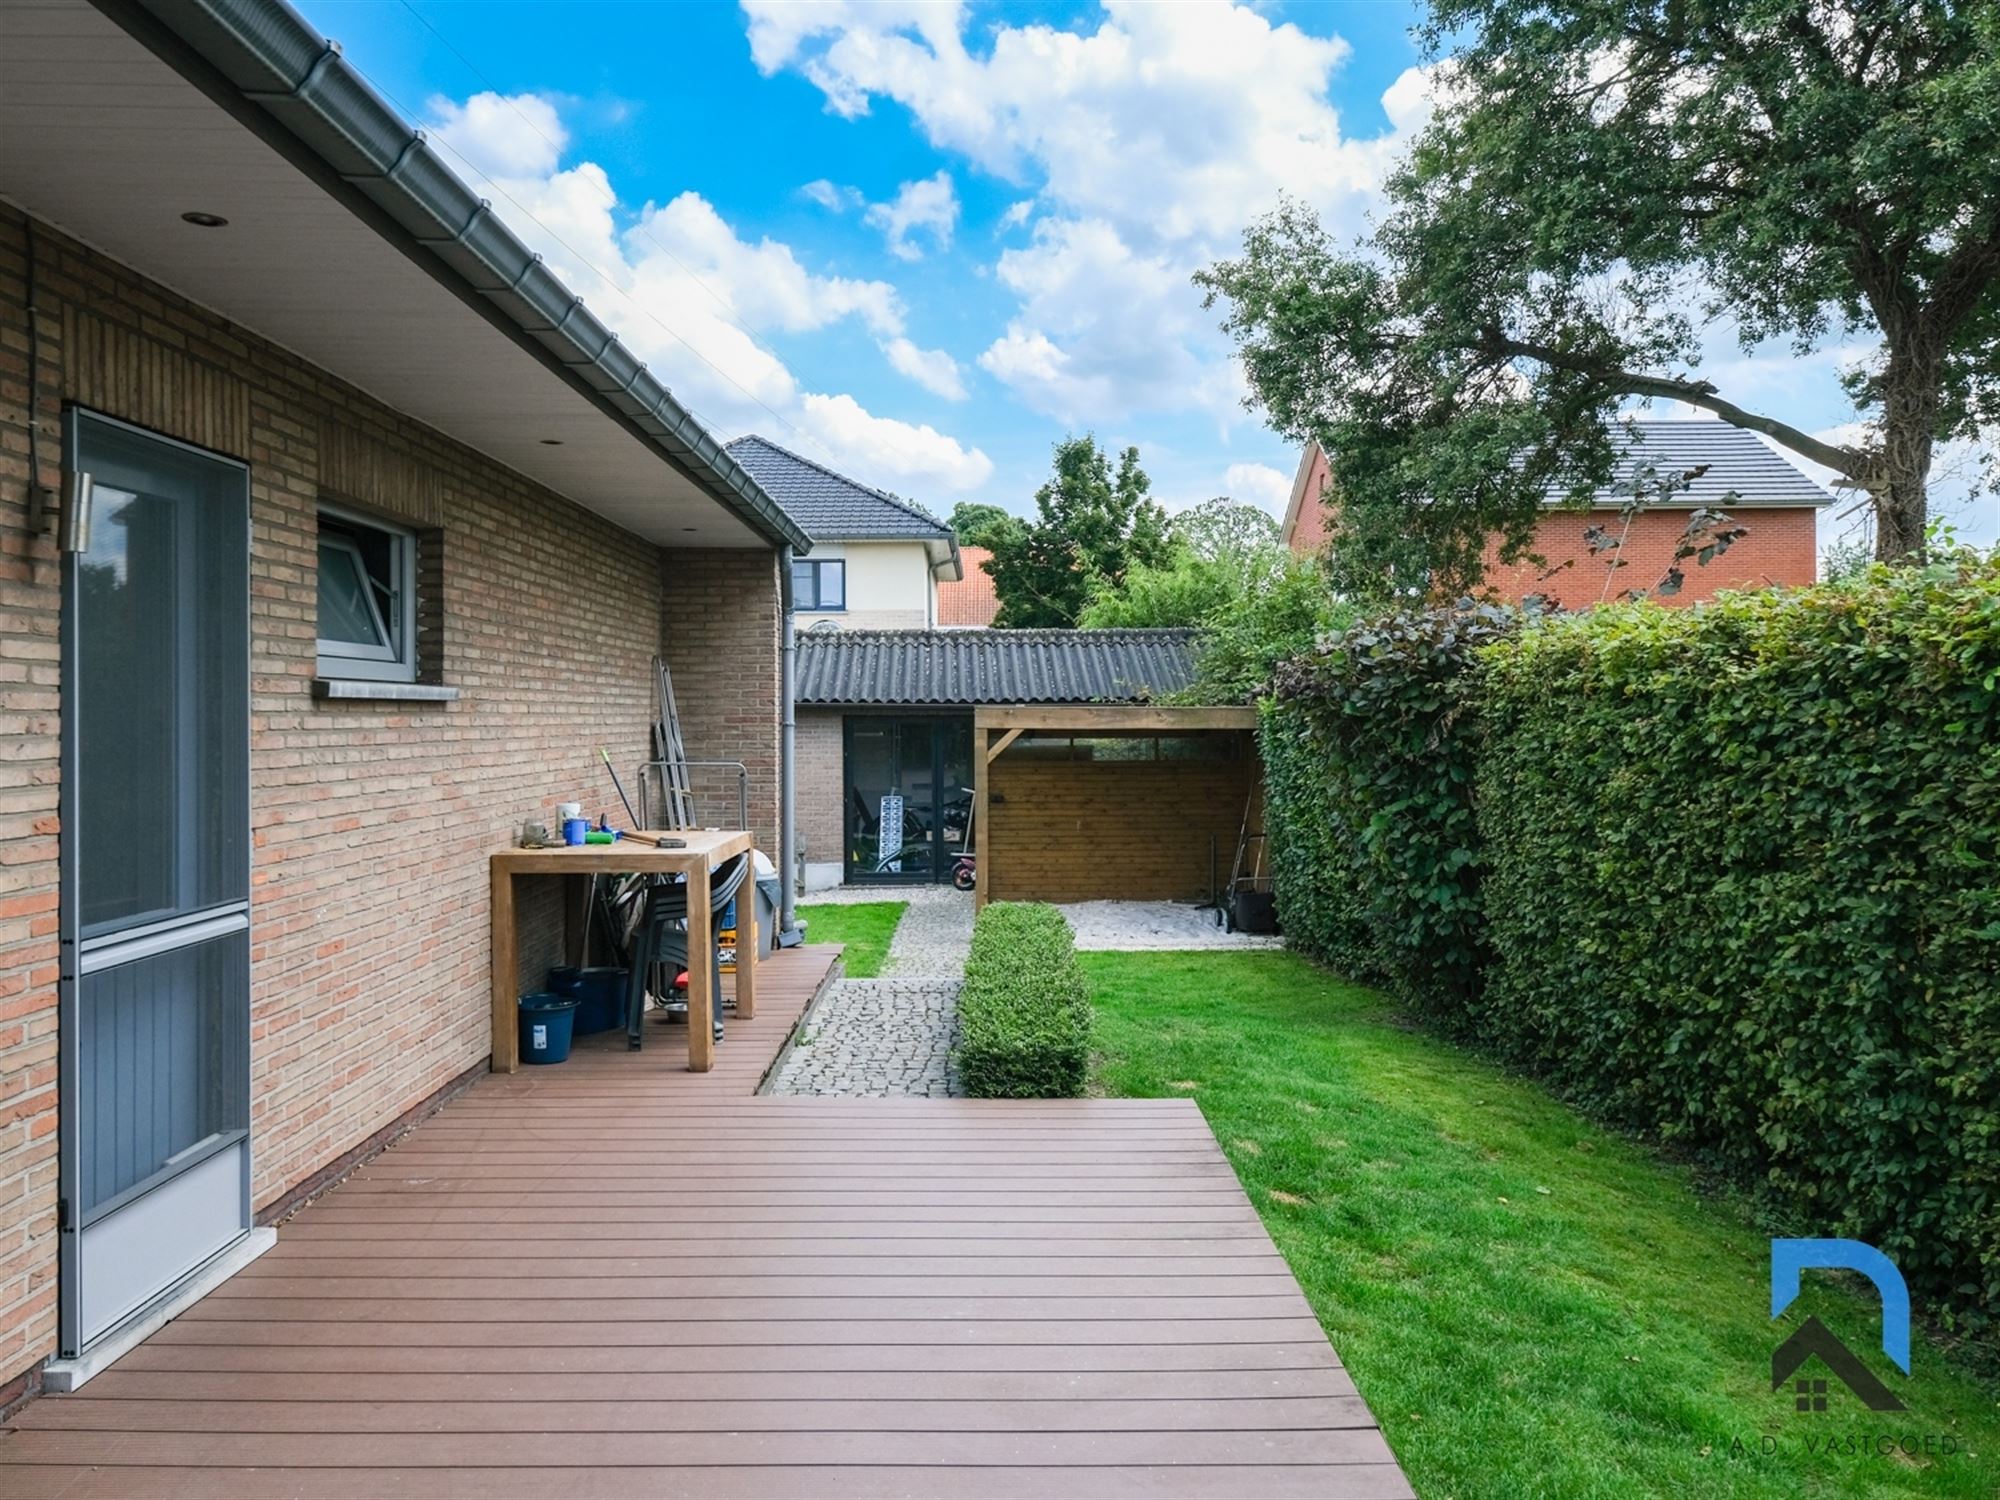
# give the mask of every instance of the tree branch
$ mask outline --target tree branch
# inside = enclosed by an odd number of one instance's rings
[[[1675,400],[1709,411],[1734,426],[1762,433],[1784,446],[1855,481],[1866,483],[1875,467],[1867,454],[1845,446],[1829,443],[1777,419],[1751,411],[1720,396],[1711,383],[1632,371],[1573,356],[1553,347],[1510,338],[1496,330],[1488,330],[1482,345],[1483,351],[1499,357],[1528,359],[1556,368],[1587,375],[1617,393]]]

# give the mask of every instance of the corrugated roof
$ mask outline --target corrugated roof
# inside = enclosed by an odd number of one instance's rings
[[[1153,701],[1191,684],[1200,632],[1189,629],[1017,630],[961,629],[925,631],[808,631],[797,638],[797,702],[810,705],[917,705],[948,706]]]
[[[1635,437],[1617,461],[1610,483],[1596,494],[1593,504],[1618,505],[1630,496],[1633,475],[1642,464],[1651,464],[1663,479],[1705,465],[1707,470],[1686,489],[1675,491],[1670,504],[1736,507],[1777,506],[1824,506],[1832,501],[1829,493],[1751,432],[1718,420],[1646,420],[1634,421]]]
[[[953,534],[945,524],[914,503],[860,483],[754,434],[726,444],[729,454],[815,541],[832,541],[911,538],[952,540]]]
[[[989,549],[962,544],[960,551],[964,577],[957,581],[940,583],[937,590],[937,618],[940,625],[958,627],[990,627],[1000,607],[994,580],[980,565],[992,556]]]

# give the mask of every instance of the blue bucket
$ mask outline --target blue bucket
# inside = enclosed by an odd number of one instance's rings
[[[620,1028],[624,1025],[630,970],[617,966],[597,966],[580,969],[573,993],[579,1002],[573,1029],[575,1035],[582,1036]]]
[[[521,1061],[526,1064],[538,1065],[561,1063],[567,1059],[571,1047],[573,1021],[578,1001],[548,992],[539,992],[523,996],[520,1001],[519,1020]]]

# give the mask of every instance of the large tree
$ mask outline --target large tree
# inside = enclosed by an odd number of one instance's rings
[[[1000,529],[989,536],[994,555],[987,565],[1000,605],[994,624],[1004,627],[1072,627],[1098,587],[1121,584],[1131,566],[1164,564],[1171,555],[1164,512],[1149,496],[1150,483],[1135,448],[1124,449],[1116,468],[1090,435],[1065,440],[1055,446],[1052,477],[1035,492],[1036,517],[1017,529]]]
[[[1305,207],[1288,202],[1247,233],[1243,254],[1197,276],[1238,342],[1255,396],[1283,433],[1327,447],[1341,510],[1335,546],[1354,571],[1476,580],[1483,544],[1496,533],[1511,556],[1527,551],[1540,505],[1550,491],[1581,501],[1609,472],[1619,407],[1635,398],[1687,402],[1834,470],[1872,502],[1878,556],[1893,560],[1922,552],[1933,447],[1992,423],[2000,401],[2000,9],[1991,0],[1433,0],[1424,36],[1438,64],[1439,109],[1390,185],[1385,215],[1369,242],[1338,245]],[[1864,424],[1851,439],[1820,437],[1767,414],[1704,359],[1704,343],[1732,329],[1744,347],[1785,338],[1801,353],[1839,343],[1868,351],[1847,384]]]
[[[962,546],[991,547],[993,536],[1021,527],[1021,521],[998,505],[974,501],[959,501],[951,512],[948,523]]]

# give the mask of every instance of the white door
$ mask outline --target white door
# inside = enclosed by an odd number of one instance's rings
[[[64,557],[60,1081],[61,1345],[65,1356],[79,1355],[249,1230],[249,1120],[248,475],[243,465],[81,410],[68,417],[68,472],[89,476],[88,532],[83,550]]]

